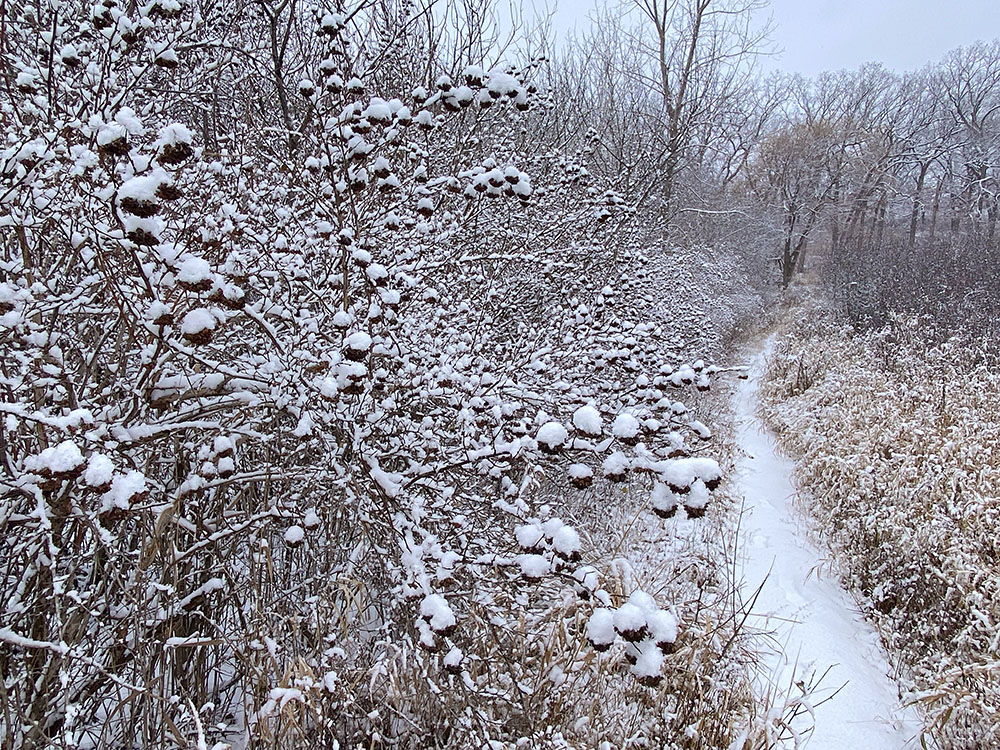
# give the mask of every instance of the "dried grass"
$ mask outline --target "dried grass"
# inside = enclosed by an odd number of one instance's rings
[[[891,652],[905,664],[918,690],[915,696],[927,716],[929,733],[946,749],[1000,746],[1000,703],[997,624],[1000,620],[1000,541],[1000,376],[984,356],[983,343],[958,336],[931,346],[925,320],[897,315],[881,330],[860,334],[837,324],[830,310],[814,305],[794,310],[771,358],[763,391],[763,417],[797,459],[797,478],[803,503],[833,547],[848,584],[860,594]]]

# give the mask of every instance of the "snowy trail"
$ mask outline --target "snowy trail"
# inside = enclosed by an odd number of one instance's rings
[[[896,750],[919,747],[920,717],[914,709],[901,707],[897,683],[890,677],[885,653],[872,626],[860,614],[852,597],[823,571],[823,555],[805,535],[793,504],[792,463],[778,453],[772,438],[757,418],[758,389],[769,344],[753,361],[749,379],[741,382],[734,401],[743,455],[737,463],[737,490],[746,500],[741,524],[739,561],[747,599],[764,582],[747,624],[773,635],[762,663],[760,691],[767,691],[772,685],[786,692],[793,679],[813,683],[823,676],[810,701],[814,706],[835,693],[831,700],[815,707],[815,728],[807,744],[808,750],[843,750],[860,747],[870,750]],[[808,731],[813,721],[806,713],[793,723],[799,732]]]

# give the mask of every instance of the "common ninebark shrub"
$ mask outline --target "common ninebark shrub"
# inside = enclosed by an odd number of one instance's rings
[[[673,394],[710,387],[715,369],[679,358],[707,315],[698,304],[677,307],[670,319],[650,319],[646,310],[670,288],[668,269],[639,243],[631,206],[590,178],[586,165],[542,138],[549,97],[532,82],[540,59],[518,67],[484,59],[475,36],[454,61],[438,56],[419,7],[214,6],[159,0],[141,6],[110,1],[92,6],[66,2],[22,8],[5,31],[4,142],[0,158],[0,345],[2,349],[2,609],[0,633],[4,739],[8,746],[173,747],[236,741],[254,746],[469,745],[558,734],[567,726],[593,739],[536,674],[540,665],[589,674],[595,662],[579,658],[585,618],[597,606],[621,606],[631,591],[609,592],[586,561],[587,537],[537,501],[541,477],[558,477],[569,492],[590,471],[596,497],[608,482],[632,477],[644,493],[667,482],[679,495],[716,480],[707,457],[683,480],[677,467],[706,450],[709,431]],[[641,731],[666,738],[676,729],[639,692],[660,681],[648,660],[616,683],[646,706]],[[573,415],[589,403],[607,424],[595,433],[574,426]],[[514,529],[544,525],[543,536],[525,545]],[[651,612],[683,611],[667,590]]]

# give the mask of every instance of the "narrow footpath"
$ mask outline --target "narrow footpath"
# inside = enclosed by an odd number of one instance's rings
[[[758,393],[769,344],[754,358],[748,380],[741,381],[734,402],[742,455],[737,464],[737,490],[744,498],[745,506],[740,528],[737,573],[744,581],[743,597],[748,601],[763,583],[748,620],[748,626],[766,633],[758,687],[759,695],[777,692],[794,697],[803,694],[793,686],[794,682],[811,686],[811,695],[791,727],[809,750],[899,750],[919,747],[920,717],[915,709],[903,707],[883,649],[874,628],[862,617],[853,598],[845,591],[823,562],[829,553],[820,551],[806,536],[803,522],[793,502],[792,463],[782,456],[756,415]],[[796,745],[790,737],[787,746]]]

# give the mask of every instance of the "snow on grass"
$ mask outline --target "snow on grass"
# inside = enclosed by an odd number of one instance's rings
[[[823,575],[825,552],[821,552],[801,533],[793,500],[795,491],[792,481],[793,464],[776,453],[771,436],[764,431],[756,418],[757,390],[763,356],[757,358],[750,379],[741,382],[735,401],[737,418],[742,426],[741,444],[743,452],[737,466],[738,490],[746,499],[746,511],[741,519],[742,561],[741,573],[747,592],[757,592],[751,611],[751,624],[770,634],[757,690],[761,696],[799,681],[810,693],[813,712],[798,714],[797,731],[804,734],[815,716],[809,747],[827,750],[861,746],[874,750],[901,750],[914,746],[913,739],[919,735],[922,723],[915,708],[900,706],[899,692],[876,630],[859,614],[856,602],[842,589],[835,578]]]

